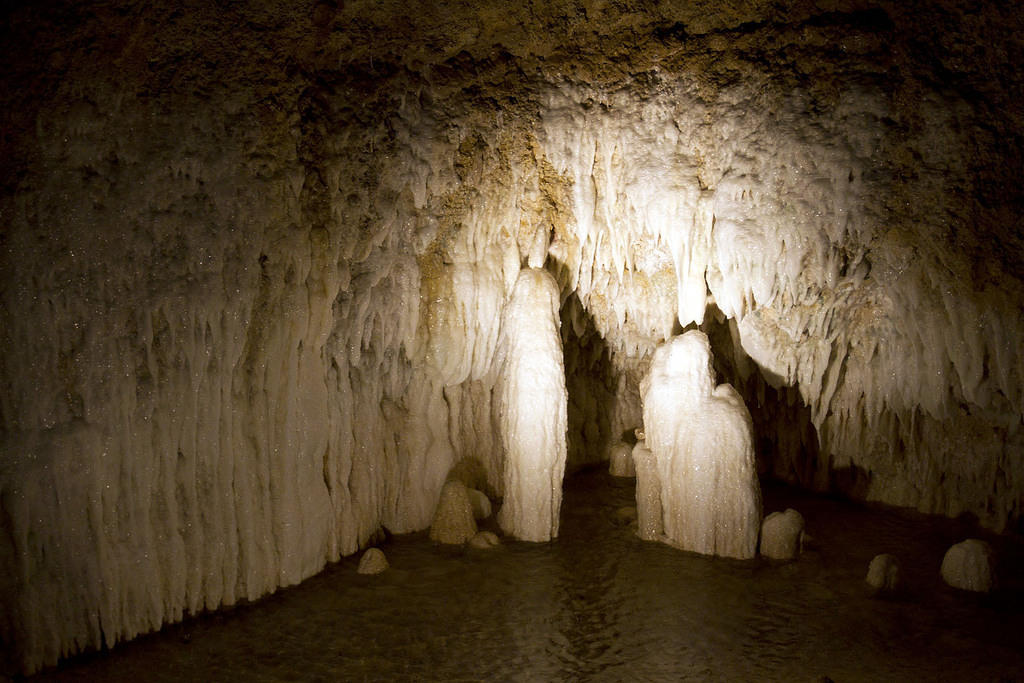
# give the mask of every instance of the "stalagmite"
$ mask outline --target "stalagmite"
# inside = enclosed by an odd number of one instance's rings
[[[477,532],[472,505],[467,488],[460,481],[450,480],[443,486],[430,529],[429,536],[431,540],[446,544],[461,544],[471,539]]]
[[[990,545],[985,541],[978,539],[967,539],[950,547],[943,559],[940,572],[943,579],[950,586],[968,591],[988,593],[995,586],[994,554]]]
[[[633,459],[633,449],[634,447],[624,442],[618,442],[610,449],[609,466],[610,475],[618,477],[636,477],[636,471]]]
[[[501,544],[500,540],[496,534],[490,531],[483,530],[478,532],[469,540],[469,545],[474,548],[481,549],[490,549],[496,547]]]
[[[635,446],[632,454],[635,465],[637,478],[636,489],[638,535],[642,540],[656,541],[662,539],[663,529],[661,495],[661,483],[658,471],[658,460],[646,446],[644,441],[640,441]]]
[[[801,539],[803,535],[805,524],[803,517],[798,511],[791,508],[781,512],[774,512],[765,517],[761,527],[760,554],[771,559],[787,560],[796,558],[801,550]]]
[[[373,575],[381,573],[385,571],[389,568],[389,564],[384,553],[378,548],[369,548],[362,556],[358,565],[357,573],[367,575]]]
[[[498,353],[498,419],[504,451],[504,501],[497,518],[504,532],[522,540],[542,542],[550,540],[558,535],[562,482],[566,458],[567,401],[559,326],[559,289],[552,276],[542,269],[526,268],[520,272],[511,298],[503,314]]]
[[[490,517],[492,513],[492,507],[490,499],[481,491],[472,488],[467,490],[472,507],[474,518],[480,520]]]
[[[865,580],[867,584],[878,591],[889,592],[895,591],[900,585],[900,564],[897,558],[890,554],[878,554],[871,560]]]
[[[656,460],[661,486],[662,516],[666,541],[682,549],[707,554],[747,559],[755,556],[761,519],[761,499],[754,458],[752,428],[749,414],[739,396],[730,385],[715,386],[709,340],[704,333],[694,330],[668,341],[656,350],[642,388],[646,442]]]

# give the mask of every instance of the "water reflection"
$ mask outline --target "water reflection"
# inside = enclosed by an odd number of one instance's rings
[[[641,541],[624,521],[620,510],[633,504],[632,484],[592,471],[567,482],[559,540],[548,544],[506,543],[494,550],[455,549],[431,544],[424,534],[396,538],[385,547],[392,568],[376,578],[356,575],[357,558],[349,558],[302,585],[282,591],[257,605],[196,619],[40,676],[38,680],[159,680],[536,681],[814,680],[826,675],[835,680],[1011,680],[1024,670],[1024,616],[1022,608],[1024,552],[1019,539],[992,539],[1002,557],[1003,592],[988,598],[962,594],[944,587],[937,572],[946,548],[972,531],[954,522],[886,514],[784,490],[765,488],[766,512],[792,506],[803,512],[817,545],[794,563],[744,562],[690,555],[661,544]],[[872,599],[863,581],[870,558],[883,551],[899,555],[909,589],[893,600]]]

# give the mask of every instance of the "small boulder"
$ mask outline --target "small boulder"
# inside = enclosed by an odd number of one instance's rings
[[[447,544],[461,544],[473,538],[477,531],[473,508],[467,487],[460,481],[450,480],[444,484],[429,533],[430,540]]]
[[[900,565],[898,559],[890,554],[879,554],[874,557],[869,566],[866,581],[871,587],[879,591],[891,592],[896,590],[899,584]]]
[[[610,459],[609,471],[612,476],[621,477],[636,477],[636,472],[632,454],[633,448],[630,444],[623,442],[619,442],[612,446],[610,453]]]
[[[501,544],[497,535],[493,532],[484,530],[477,533],[470,539],[469,543],[471,547],[479,549],[490,549]]]
[[[993,561],[994,554],[989,544],[979,539],[968,539],[960,543],[954,545],[947,551],[941,566],[941,574],[944,581],[952,587],[964,590],[978,592],[989,592],[995,585]]]
[[[389,568],[389,564],[383,552],[378,548],[370,548],[364,552],[360,560],[357,571],[360,574],[373,575],[381,573]]]
[[[762,523],[760,546],[761,555],[770,559],[789,560],[797,557],[801,549],[801,537],[803,533],[805,524],[803,517],[798,511],[790,508],[783,512],[775,512],[767,516]]]

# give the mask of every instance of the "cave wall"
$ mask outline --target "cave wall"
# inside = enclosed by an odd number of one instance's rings
[[[817,444],[776,440],[770,471],[825,490],[841,472],[858,472],[859,497],[952,515],[970,512],[995,529],[1016,523],[1024,494],[1021,324],[1021,110],[1019,17],[995,4],[976,12],[936,3],[865,8],[858,4],[658,3],[630,8],[596,1],[517,7],[427,5],[412,15],[396,3],[199,3],[181,10],[102,2],[87,10],[55,3],[11,12],[4,40],[0,261],[0,628],[8,670],[31,671],[79,651],[107,646],[200,611],[251,599],[301,580],[364,545],[382,526],[396,533],[425,528],[447,470],[462,456],[481,460],[493,493],[500,496],[503,453],[496,437],[493,359],[503,308],[522,264],[549,245],[547,267],[561,285],[572,432],[610,440],[639,423],[637,386],[656,344],[717,306],[730,328],[737,376],[747,378],[748,403],[788,401],[793,411],[766,405],[764,412],[811,420]],[[576,440],[569,466],[599,458],[607,444]]]

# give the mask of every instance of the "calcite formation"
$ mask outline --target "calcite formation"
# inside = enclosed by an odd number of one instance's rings
[[[618,442],[611,447],[609,455],[609,471],[612,476],[621,477],[636,477],[636,471],[633,459],[633,450],[634,446],[624,442]]]
[[[497,519],[505,533],[522,540],[538,542],[548,541],[558,535],[563,476],[566,460],[567,398],[559,328],[559,291],[555,280],[547,271],[537,268],[524,268],[517,279],[509,305],[505,309],[496,363],[498,368],[498,423],[504,449],[503,502]]]
[[[743,401],[730,385],[716,385],[708,337],[702,331],[694,330],[668,341],[655,351],[648,374],[641,386],[646,443],[657,463],[661,511],[665,541],[682,549],[704,554],[749,559],[755,555],[761,524],[761,498],[755,463],[751,420]]]
[[[790,508],[782,512],[773,512],[765,517],[762,524],[759,548],[760,554],[770,559],[787,560],[796,558],[801,551],[801,542],[805,526],[804,517],[796,510]]]
[[[968,591],[986,593],[991,591],[996,586],[996,579],[993,550],[988,543],[980,539],[967,539],[950,547],[943,559],[940,571],[943,580],[952,587]]]
[[[6,10],[0,61],[0,635],[3,669],[28,673],[77,652],[109,646],[192,614],[258,598],[365,547],[383,527],[397,534],[425,529],[453,464],[478,463],[471,487],[513,502],[525,494],[504,490],[515,435],[499,428],[514,399],[498,386],[502,324],[524,265],[549,272],[565,370],[567,471],[596,460],[642,418],[639,387],[657,347],[687,327],[700,326],[713,340],[719,373],[751,410],[763,472],[803,486],[953,516],[970,512],[995,531],[1018,526],[1024,497],[1024,244],[1018,231],[1024,170],[1020,13],[1014,3],[882,0],[876,3],[659,2],[427,3],[413,11],[398,1],[100,4],[87,8],[59,0]],[[527,525],[537,539],[555,533],[558,465],[546,474],[543,518]],[[661,534],[648,513],[655,503],[640,458],[637,462],[640,534]]]
[[[900,588],[900,561],[892,554],[879,554],[874,557],[869,565],[868,571],[865,579],[866,583],[874,589],[881,592],[892,592]]]
[[[460,481],[450,480],[442,488],[440,496],[430,528],[429,535],[431,540],[445,544],[461,544],[470,540],[477,532],[474,511],[468,489]]]

